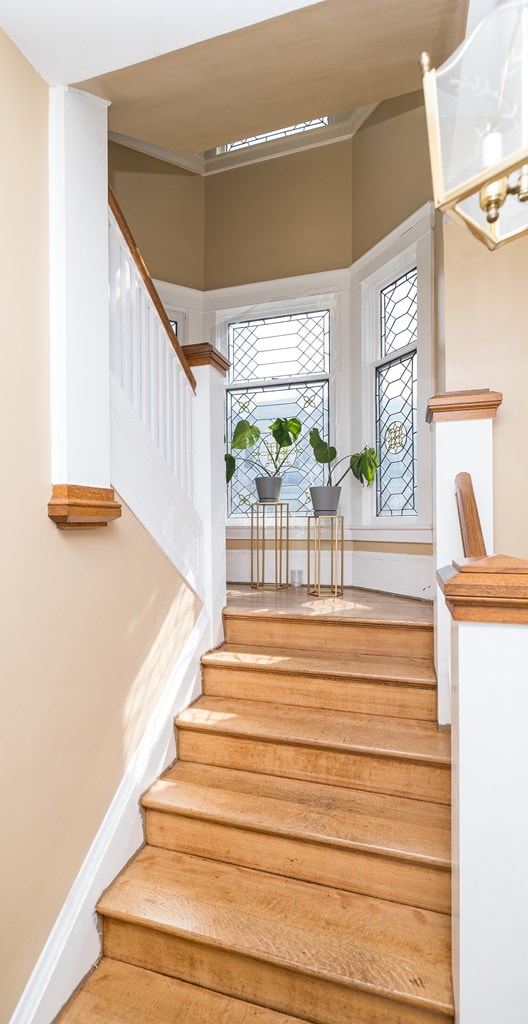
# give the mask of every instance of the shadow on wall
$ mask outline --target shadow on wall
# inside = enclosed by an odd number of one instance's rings
[[[186,587],[180,590],[169,609],[161,628],[131,686],[123,711],[123,729],[122,738],[124,763],[127,764],[137,747],[145,727],[145,701],[152,711],[158,702],[168,681],[186,640],[189,636],[196,621],[197,603],[195,595]],[[136,630],[141,625],[137,617],[130,623],[127,632],[131,638]],[[146,614],[150,604],[156,601],[156,594],[152,593],[150,600],[145,609]]]

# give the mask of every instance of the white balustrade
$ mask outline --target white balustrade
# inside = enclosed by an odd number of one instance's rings
[[[196,400],[190,382],[113,212],[109,208],[109,270],[111,442],[110,446],[111,478],[113,487],[159,544],[189,584],[200,596],[204,598],[204,524],[195,504],[193,494],[193,450],[192,407]],[[211,428],[207,409],[202,409],[208,431]]]
[[[191,408],[192,390],[182,365],[172,345],[156,308],[144,284],[130,251],[113,214],[109,210],[110,350],[110,364],[113,375],[178,483],[188,498],[192,501],[191,422]]]

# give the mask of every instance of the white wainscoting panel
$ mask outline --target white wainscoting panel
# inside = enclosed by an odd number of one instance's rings
[[[203,524],[193,505],[178,482],[149,432],[138,418],[135,410],[115,378],[111,374],[111,472],[112,486],[142,523],[195,592],[203,599]]]

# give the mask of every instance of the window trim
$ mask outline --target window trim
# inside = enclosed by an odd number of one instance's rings
[[[296,297],[218,311],[216,316],[217,332],[217,345],[224,353],[228,352],[228,331],[230,323],[248,321],[254,319],[263,319],[299,313],[310,313],[328,309],[330,317],[330,351],[329,374],[319,373],[311,376],[315,380],[328,379],[329,423],[329,439],[331,444],[335,442],[337,405],[336,382],[339,351],[343,343],[337,336],[341,321],[339,302],[342,296],[338,291],[313,295],[299,293]],[[230,515],[226,513],[226,526],[229,530],[228,537],[241,537],[249,534],[249,519],[247,515]],[[306,516],[292,514],[290,518],[290,534],[293,540],[296,535],[304,536],[306,529]],[[240,388],[249,386],[253,383],[259,386],[267,382],[259,380],[241,384]],[[226,379],[225,390],[237,390],[236,384],[231,388]],[[302,382],[310,380],[310,375],[297,379]],[[280,379],[275,378],[268,382],[277,384]]]
[[[356,319],[361,329],[361,380],[362,388],[360,425],[363,443],[375,443],[376,427],[375,367],[405,353],[405,348],[380,359],[380,343],[379,293],[381,289],[415,266],[417,270],[418,295],[417,390],[417,492],[418,512],[416,516],[376,516],[376,488],[363,488],[359,498],[353,499],[352,522],[352,538],[360,540],[375,540],[386,541],[403,540],[424,542],[432,539],[432,467],[430,431],[426,423],[425,414],[429,397],[434,390],[433,371],[433,328],[434,306],[433,259],[433,234],[432,219],[429,215],[426,227],[410,243],[405,237],[388,239],[386,245],[382,243],[376,249],[374,258],[366,260],[358,270],[355,295]]]

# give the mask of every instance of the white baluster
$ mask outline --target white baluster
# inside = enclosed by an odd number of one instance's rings
[[[147,304],[144,291],[140,289],[139,294],[139,346],[140,350],[139,357],[139,411],[142,422],[148,428],[149,422],[148,418],[149,412],[149,391],[148,387],[149,381],[148,338],[148,313]]]
[[[164,380],[164,365],[163,342],[159,325],[158,325],[156,333],[157,361],[157,395],[158,415],[157,434],[158,448],[165,459],[165,403]]]

